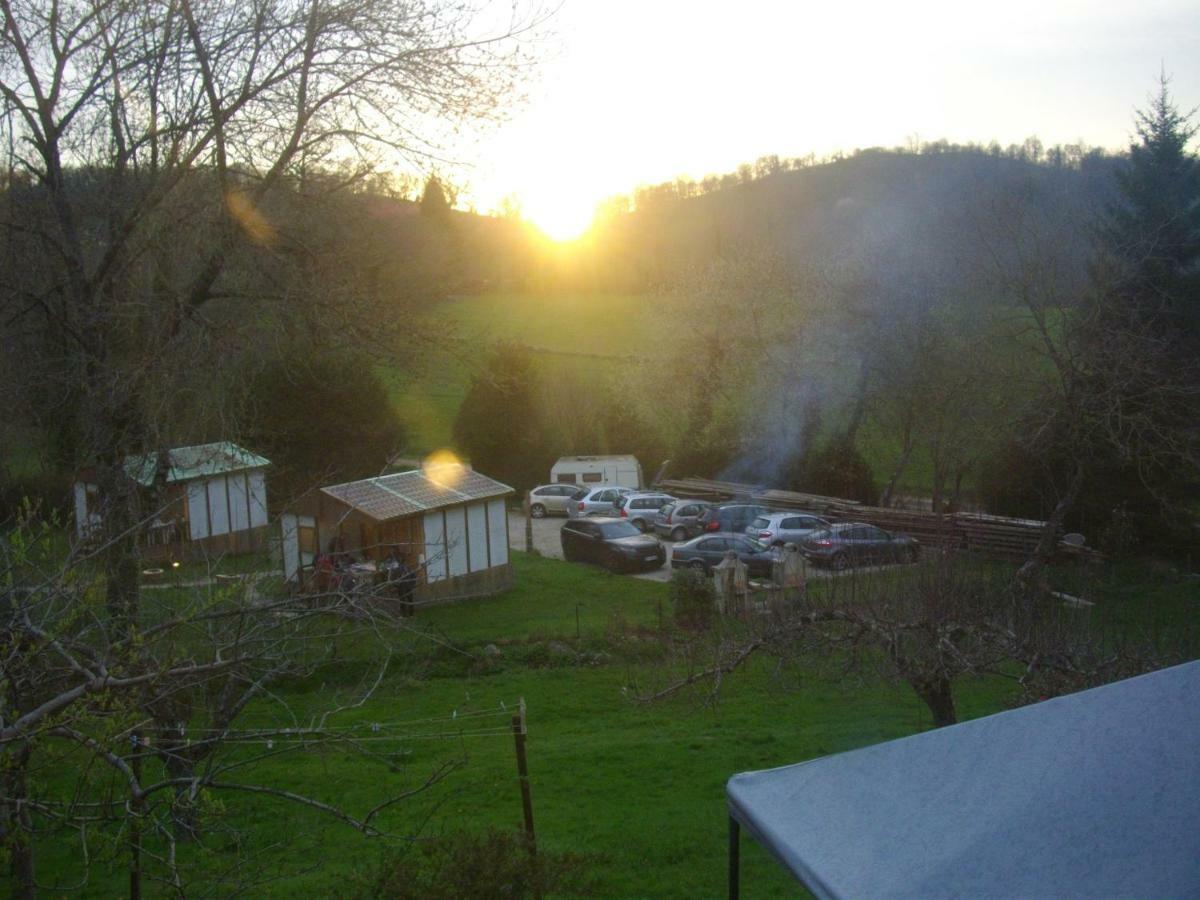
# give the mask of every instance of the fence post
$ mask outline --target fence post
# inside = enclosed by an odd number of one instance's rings
[[[519,713],[511,718],[515,744],[517,764],[523,811],[524,827],[531,855],[536,857],[536,842],[531,794],[529,782],[525,747],[526,725],[526,708],[524,698],[520,698]]]

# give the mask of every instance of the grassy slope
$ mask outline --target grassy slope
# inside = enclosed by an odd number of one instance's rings
[[[538,349],[559,351],[540,360],[552,375],[555,367],[562,366],[585,372],[614,361],[596,360],[595,356],[653,355],[655,338],[661,335],[663,325],[654,318],[654,301],[641,296],[573,294],[546,296],[531,294],[495,293],[454,299],[439,306],[439,314],[458,334],[466,346],[481,351],[494,340],[516,340]],[[472,365],[449,354],[439,354],[420,375],[409,376],[393,371],[382,371],[391,392],[394,406],[409,429],[411,448],[425,453],[447,445],[459,404],[470,382]]]
[[[919,731],[931,723],[909,689],[871,679],[834,682],[802,672],[779,675],[765,661],[730,678],[717,706],[709,706],[696,694],[644,706],[631,698],[663,675],[652,661],[660,604],[670,614],[664,585],[610,575],[595,569],[515,554],[518,587],[502,597],[429,611],[415,621],[441,638],[442,646],[417,641],[364,708],[339,715],[337,724],[440,718],[526,700],[529,710],[529,756],[539,841],[545,848],[592,852],[597,891],[604,896],[718,896],[723,892],[725,836],[724,781],[737,771],[782,765]],[[440,761],[456,757],[466,764],[442,786],[383,815],[380,822],[396,834],[519,825],[520,809],[511,737],[502,734],[446,740],[416,739],[372,744],[376,759],[329,750],[287,755],[265,763],[245,779],[311,793],[362,813],[394,791],[412,786]],[[246,849],[279,843],[254,864],[259,871],[288,870],[288,877],[254,890],[279,896],[347,894],[349,885],[401,843],[364,839],[349,828],[279,801],[222,793],[220,801],[249,832]],[[370,670],[371,648],[355,644],[343,665],[279,693],[294,709],[308,709]],[[747,896],[785,895],[795,886],[767,856],[747,840],[744,880]],[[119,845],[107,853],[93,835],[97,866],[86,894],[108,896],[122,890],[125,857]],[[965,681],[958,694],[964,718],[1002,708],[1008,687],[994,681]],[[78,860],[78,841],[61,836],[41,848],[40,868],[68,880]],[[205,859],[210,875],[229,862],[233,836],[212,838],[213,850],[182,849],[186,859]],[[546,649],[554,639],[572,643],[590,654],[586,665],[555,664]],[[472,656],[490,642],[500,647],[501,663],[484,668]],[[453,736],[460,726],[444,721],[412,727]],[[250,713],[263,724],[274,717],[266,703]],[[507,713],[487,721],[503,727]]]

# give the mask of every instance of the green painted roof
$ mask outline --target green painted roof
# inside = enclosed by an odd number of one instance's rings
[[[231,442],[218,442],[208,444],[174,448],[167,451],[169,468],[166,479],[168,483],[182,482],[230,472],[263,467],[270,465],[270,461]],[[125,461],[125,470],[129,476],[144,486],[152,486],[158,462],[158,454],[142,454],[128,456]]]

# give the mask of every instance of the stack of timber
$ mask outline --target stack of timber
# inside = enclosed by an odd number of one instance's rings
[[[867,506],[855,501],[805,493],[772,489],[754,485],[697,478],[679,478],[660,481],[655,487],[677,496],[720,502],[735,500],[755,503],[775,509],[795,509],[815,513],[833,521],[864,522],[886,530],[906,533],[928,545],[967,550],[994,556],[1027,558],[1036,549],[1046,523],[1038,520],[1022,519],[974,513],[939,514],[922,510],[907,510]],[[1058,547],[1061,553],[1077,558],[1096,559],[1101,555],[1093,549],[1060,541]]]

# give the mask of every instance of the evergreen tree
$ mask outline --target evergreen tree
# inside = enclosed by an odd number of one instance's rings
[[[529,349],[520,344],[498,343],[487,359],[483,371],[474,376],[454,422],[453,435],[455,447],[476,468],[487,475],[522,490],[539,484],[551,467],[553,452],[542,438],[542,428],[535,401],[536,374]]]
[[[444,188],[438,178],[431,176],[426,183],[420,203],[420,211],[422,215],[431,219],[443,219],[447,217],[451,209],[451,205],[448,199]]]
[[[1109,207],[1099,240],[1100,259],[1099,279],[1110,300],[1105,317],[1105,327],[1146,327],[1175,346],[1180,339],[1194,350],[1200,337],[1200,163],[1187,147],[1198,128],[1172,104],[1165,75],[1148,109],[1137,112],[1137,141],[1131,144],[1128,161],[1117,173],[1118,198]]]

